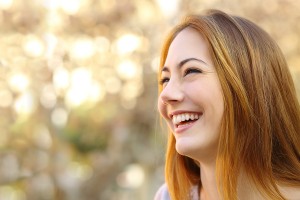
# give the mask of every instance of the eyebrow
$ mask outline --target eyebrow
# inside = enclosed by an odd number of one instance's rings
[[[200,59],[192,57],[193,58],[188,58],[183,60],[180,62],[179,63],[177,66],[177,68],[180,68],[185,64],[190,61],[195,61],[200,62],[206,65],[207,65],[207,63]],[[164,71],[169,72],[169,70],[167,66],[164,66],[161,71],[162,72]]]

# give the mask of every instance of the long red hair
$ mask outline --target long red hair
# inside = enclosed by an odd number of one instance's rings
[[[164,65],[168,52],[169,47],[173,40],[180,31],[188,27],[194,28],[205,38],[209,45],[209,50],[220,80],[224,96],[225,108],[222,124],[217,159],[217,176],[219,191],[224,200],[237,200],[237,176],[242,168],[264,197],[275,200],[284,200],[276,185],[300,186],[300,109],[294,84],[285,59],[279,47],[268,34],[256,25],[248,20],[240,17],[232,16],[218,10],[211,10],[205,15],[192,15],[187,17],[177,26],[171,32],[165,41],[161,55],[160,68]],[[199,166],[190,158],[178,154],[175,149],[175,139],[172,133],[169,133],[165,170],[167,186],[172,200],[181,200],[190,199],[190,190],[192,186],[197,185],[201,188],[200,171]],[[163,90],[159,85],[159,91]]]

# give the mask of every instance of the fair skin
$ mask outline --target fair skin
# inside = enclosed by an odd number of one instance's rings
[[[172,131],[176,140],[176,150],[181,154],[206,163],[214,162],[217,151],[216,147],[218,143],[220,126],[224,110],[223,94],[216,71],[211,60],[206,43],[200,35],[195,31],[191,29],[185,29],[179,33],[171,44],[165,64],[161,72],[161,82],[163,89],[159,98],[159,109],[161,114],[167,122],[169,127]]]
[[[220,200],[221,198],[218,193],[215,170],[217,150],[220,132],[220,128],[224,110],[224,103],[222,90],[215,67],[213,65],[211,57],[208,50],[208,44],[200,34],[195,30],[191,28],[186,28],[178,34],[171,44],[168,53],[164,66],[161,71],[161,82],[163,89],[158,100],[158,107],[161,114],[164,117],[176,140],[176,149],[179,154],[189,157],[197,161],[200,166],[202,187],[200,193],[200,200]],[[238,178],[238,199],[264,199],[245,174],[242,171]],[[283,195],[289,199],[294,200],[299,199],[300,194],[300,190],[296,188],[286,187],[279,187]]]
[[[223,94],[219,80],[208,50],[207,44],[199,33],[192,29],[188,28],[180,32],[176,37],[170,46],[166,61],[161,73],[163,89],[159,98],[159,110],[161,114],[167,122],[169,127],[172,131],[176,140],[176,150],[181,154],[197,160],[200,164],[201,168],[201,179],[203,186],[201,193],[201,199],[219,199],[216,185],[215,174],[215,164],[220,130],[220,126],[224,110]],[[185,116],[183,120],[192,119],[188,121],[182,121],[182,116]]]

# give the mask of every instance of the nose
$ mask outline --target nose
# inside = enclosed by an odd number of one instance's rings
[[[184,99],[184,93],[182,88],[179,82],[175,80],[170,79],[166,86],[163,89],[160,94],[160,97],[163,103],[168,104],[174,104],[180,102]]]

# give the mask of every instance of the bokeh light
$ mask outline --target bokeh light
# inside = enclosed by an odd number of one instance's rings
[[[65,126],[67,122],[68,118],[68,113],[66,109],[62,108],[55,108],[52,112],[51,116],[51,120],[53,124],[57,127],[61,128]]]
[[[210,8],[217,8],[249,18],[264,28],[278,43],[286,57],[300,95],[300,66],[299,51],[300,47],[299,30],[300,4],[296,1],[267,0],[262,2],[258,0],[250,1],[228,0],[121,0],[103,0],[99,1],[87,0],[0,0],[0,127],[0,200],[62,199],[67,200],[90,199],[125,200],[129,199],[152,200],[156,190],[164,181],[163,174],[166,139],[164,131],[159,128],[156,100],[157,96],[157,77],[162,42],[170,29],[185,13],[195,13]]]
[[[72,44],[70,51],[71,49],[70,56],[74,59],[87,59],[93,56],[95,53],[96,48],[93,41],[91,39],[87,38],[82,38],[74,41],[73,46]]]
[[[117,66],[117,72],[120,78],[125,80],[129,80],[137,78],[140,76],[141,76],[141,68],[138,67],[136,63],[130,60],[125,60]]]
[[[44,46],[43,42],[37,37],[32,35],[28,35],[24,40],[23,47],[24,50],[27,55],[33,57],[38,57],[43,55],[45,47]]]
[[[36,107],[37,107],[37,103],[33,93],[29,91],[21,94],[17,97],[14,103],[14,108],[17,114],[18,114],[21,116],[27,116],[34,112]]]
[[[156,0],[156,1],[158,5],[161,10],[162,14],[166,16],[167,17],[171,17],[173,16],[177,13],[179,6],[180,1],[178,0]]]
[[[27,90],[29,86],[30,82],[29,78],[24,74],[22,73],[15,73],[17,74],[12,74],[9,78],[9,84],[11,89],[16,92],[23,92]]]
[[[4,10],[6,10],[10,9],[13,3],[13,0],[0,0],[0,8]]]
[[[58,94],[65,91],[68,88],[69,84],[70,75],[68,70],[63,67],[56,68],[53,74],[53,84]]]
[[[79,11],[82,1],[83,0],[63,0],[61,1],[60,2],[60,6],[63,10],[66,13],[70,15],[74,15],[75,14]]]
[[[57,102],[57,96],[55,92],[55,89],[52,84],[48,84],[44,86],[43,86],[40,96],[40,101],[42,105],[46,108],[54,108]]]
[[[144,180],[145,177],[143,168],[140,165],[136,164],[132,164],[128,166],[127,167],[124,172],[123,172],[117,177],[117,181],[118,183],[121,187],[130,188],[135,188],[139,187],[143,184]]]
[[[116,49],[118,54],[122,55],[134,52],[136,50],[140,47],[142,42],[141,41],[140,37],[134,34],[124,34],[117,40],[116,45]]]

